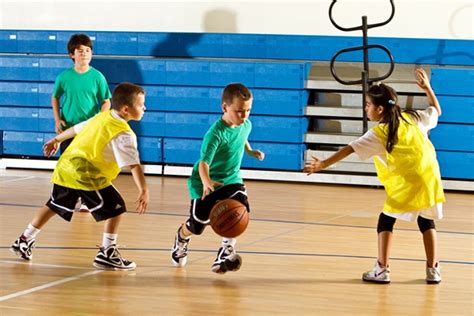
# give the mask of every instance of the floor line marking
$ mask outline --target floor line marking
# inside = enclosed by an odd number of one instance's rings
[[[29,294],[39,291],[62,284],[80,279],[84,277],[85,277],[103,272],[104,271],[98,270],[94,270],[71,277],[64,278],[60,280],[55,281],[48,283],[35,287],[21,291],[13,293],[3,296],[0,297],[0,302],[6,301],[10,299]]]
[[[73,266],[62,265],[48,264],[37,263],[31,262],[24,262],[9,260],[0,260],[0,263],[10,264],[14,264],[27,265],[43,267],[60,268],[73,269],[86,270],[90,270],[90,268]]]
[[[27,177],[26,177],[14,179],[2,181],[0,181],[1,184],[5,183],[9,183],[19,181],[28,180],[36,177],[34,176],[29,176]]]

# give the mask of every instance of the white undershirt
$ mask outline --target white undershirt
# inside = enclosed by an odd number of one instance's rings
[[[138,164],[140,164],[139,153],[138,154],[136,134],[129,132],[125,132],[119,134],[114,138],[105,146],[103,154],[104,159],[109,161],[115,159],[119,168],[124,168],[122,167]],[[87,125],[90,119],[73,126],[75,133],[77,134]],[[113,118],[118,119],[124,121],[113,109],[111,112]]]

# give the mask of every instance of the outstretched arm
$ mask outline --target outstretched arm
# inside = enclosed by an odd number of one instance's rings
[[[70,128],[51,139],[43,146],[43,151],[45,156],[49,157],[57,152],[60,143],[68,139],[73,138],[76,134],[74,127]]]
[[[145,213],[149,202],[149,193],[144,174],[142,168],[140,164],[130,165],[132,175],[135,183],[139,191],[138,199],[135,201],[136,205],[136,210],[141,214]]]
[[[425,92],[428,98],[429,105],[435,107],[438,113],[438,116],[441,116],[442,113],[440,105],[435,94],[434,93],[430,84],[428,76],[423,68],[420,67],[415,70],[415,74],[417,81],[418,86]]]
[[[264,161],[265,156],[264,152],[263,152],[259,150],[253,150],[248,141],[246,141],[245,146],[245,152],[250,156],[258,159],[262,161],[263,159]]]
[[[351,146],[347,145],[326,159],[325,160],[321,160],[313,155],[313,161],[309,163],[306,164],[303,170],[303,171],[307,173],[308,175],[312,173],[317,172],[328,167],[337,162],[345,158],[354,152],[354,150]]]

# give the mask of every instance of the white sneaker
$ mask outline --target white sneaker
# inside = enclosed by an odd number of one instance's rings
[[[390,277],[390,271],[389,267],[382,267],[380,266],[378,261],[377,260],[372,270],[368,271],[364,273],[362,278],[364,281],[377,283],[386,284],[391,282]]]
[[[233,246],[229,245],[220,247],[218,251],[217,256],[211,268],[211,271],[219,274],[223,274],[229,271],[236,271],[240,269],[242,262],[241,256],[237,254]]]
[[[441,279],[440,267],[439,262],[433,267],[427,267],[426,270],[426,282],[429,284],[437,284],[441,282],[442,278]]]
[[[182,267],[186,265],[187,261],[188,248],[188,244],[190,240],[190,238],[186,238],[186,239],[180,237],[179,235],[180,227],[175,235],[175,239],[174,244],[171,250],[171,256],[173,265],[177,267]]]

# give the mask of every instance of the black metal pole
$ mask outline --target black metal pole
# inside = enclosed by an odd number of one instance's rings
[[[366,133],[368,129],[368,123],[367,114],[365,110],[368,88],[368,73],[364,70],[361,75],[362,75],[362,107],[363,127],[363,133]]]
[[[362,16],[362,21],[363,43],[363,62],[364,70],[362,74],[362,82],[363,98],[362,102],[363,122],[363,133],[367,132],[368,128],[367,115],[365,111],[366,96],[368,89],[369,66],[368,53],[368,31],[367,16]]]

